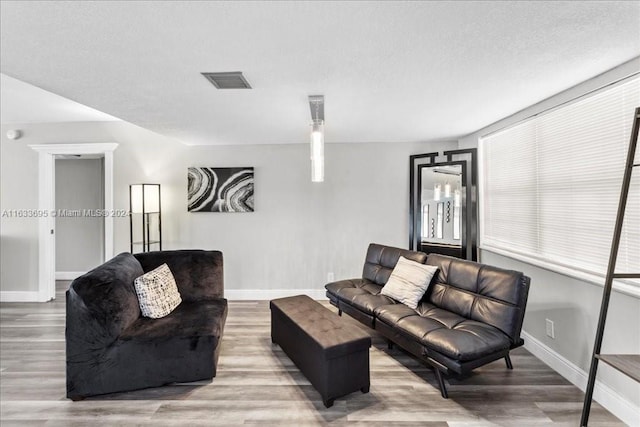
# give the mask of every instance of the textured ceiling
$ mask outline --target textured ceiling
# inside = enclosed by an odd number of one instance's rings
[[[640,55],[640,2],[162,2],[1,2],[0,72],[154,131],[192,144],[307,143],[310,117],[307,95],[325,95],[326,142],[377,142],[422,141],[453,138],[471,132]],[[216,90],[199,72],[243,71],[253,90]]]
[[[4,124],[17,123],[40,123],[94,121],[115,121],[119,119],[81,104],[10,77],[0,73],[0,122]]]

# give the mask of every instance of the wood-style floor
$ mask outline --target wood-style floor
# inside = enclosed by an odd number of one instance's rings
[[[517,349],[512,356],[514,371],[506,370],[503,360],[487,365],[463,380],[448,378],[450,399],[442,399],[431,370],[397,348],[388,351],[385,341],[372,330],[373,346],[370,352],[371,368],[371,391],[367,395],[358,392],[336,400],[333,407],[326,410],[318,394],[282,351],[270,342],[270,319],[267,301],[231,301],[222,346],[218,374],[211,382],[180,384],[145,390],[94,397],[78,403],[65,399],[64,288],[69,282],[60,282],[57,300],[49,303],[0,303],[0,424],[4,427],[16,425],[37,426],[189,426],[194,425],[213,426],[253,425],[298,426],[332,425],[456,427],[505,426],[578,426],[584,394],[525,350]],[[591,426],[624,425],[595,402],[589,419]],[[344,321],[360,325],[348,316],[343,316]]]

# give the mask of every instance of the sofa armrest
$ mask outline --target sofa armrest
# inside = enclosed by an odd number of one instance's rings
[[[140,317],[140,309],[138,299],[133,285],[135,278],[143,274],[143,270],[139,262],[130,253],[121,253],[100,266],[77,278],[71,283],[66,294],[66,335],[67,339],[76,339],[87,342],[93,345],[99,340],[104,346],[112,343],[120,334],[126,328]]]
[[[221,298],[224,296],[223,254],[219,251],[191,250],[173,250],[169,251],[160,251],[134,254],[145,272],[151,271],[166,262],[175,279],[183,301],[194,301]]]

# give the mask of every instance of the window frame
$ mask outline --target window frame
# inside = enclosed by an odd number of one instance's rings
[[[487,243],[486,230],[486,190],[485,185],[486,165],[485,161],[487,138],[498,133],[508,130],[547,114],[628,82],[634,79],[640,78],[640,73],[634,73],[628,76],[564,102],[527,117],[506,124],[498,129],[493,130],[477,137],[478,155],[478,167],[479,173],[478,192],[479,246],[479,250],[486,251],[519,261],[527,263],[540,268],[580,280],[603,288],[605,280],[606,273],[598,273],[557,261],[552,261],[542,256],[538,256],[515,249]],[[617,279],[612,282],[614,290],[633,297],[640,298],[640,281]],[[634,172],[640,175],[640,169]]]

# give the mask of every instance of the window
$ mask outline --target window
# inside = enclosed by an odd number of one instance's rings
[[[480,139],[481,172],[481,247],[528,261],[538,261],[561,269],[603,276],[606,272],[635,108],[640,106],[640,78],[636,76]],[[640,167],[635,167],[632,177],[616,271],[620,273],[640,273]],[[640,146],[634,163],[640,163]]]

